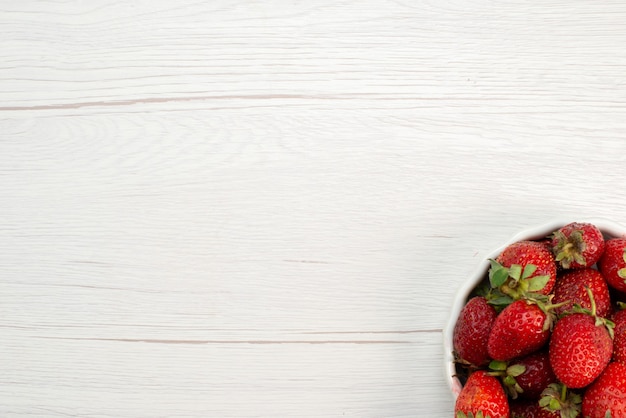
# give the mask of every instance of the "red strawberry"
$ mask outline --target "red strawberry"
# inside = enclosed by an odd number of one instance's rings
[[[613,355],[612,357],[613,361],[619,362],[625,364],[626,364],[626,331],[623,326],[618,330],[614,333],[613,348]]]
[[[539,403],[535,400],[518,399],[510,402],[510,418],[540,418]]]
[[[573,222],[562,227],[553,233],[552,237],[551,246],[557,262],[565,269],[573,269],[586,267],[590,267],[598,261],[604,250],[604,238],[599,228],[592,224],[580,222]]]
[[[620,238],[614,238],[606,241],[604,251],[602,256],[598,262],[598,268],[603,274],[609,285],[620,292],[626,292],[626,239]]]
[[[587,390],[583,398],[582,411],[585,418],[626,418],[626,365],[620,363],[614,362],[609,364],[600,376]]]
[[[545,245],[534,241],[519,241],[506,247],[496,259],[496,264],[492,263],[492,269],[497,269],[498,264],[508,269],[508,280],[496,280],[498,287],[503,282],[502,289],[503,293],[511,296],[515,299],[519,299],[525,293],[529,291],[545,295],[548,295],[552,290],[556,281],[557,269],[556,263],[554,257]],[[493,285],[494,274],[490,271],[490,276]],[[535,278],[542,278],[540,280],[531,281]]]
[[[561,314],[572,309],[574,304],[578,304],[584,308],[591,309],[591,303],[588,295],[587,288],[591,289],[596,305],[596,314],[601,317],[605,317],[609,315],[611,310],[611,301],[608,286],[602,274],[596,270],[591,268],[582,268],[568,271],[558,277],[554,290],[553,303],[560,303],[565,302],[565,304],[555,309],[555,313]]]
[[[476,417],[480,413],[483,417],[498,418],[508,418],[510,413],[507,397],[499,381],[496,377],[489,375],[485,370],[478,370],[470,375],[465,385],[461,391],[456,401],[455,408],[455,417],[461,418],[471,416]]]
[[[613,342],[611,334],[604,321],[595,315],[594,308],[592,308],[592,313],[573,313],[558,320],[553,330],[549,345],[549,351],[550,361],[554,372],[559,380],[569,388],[582,388],[593,382],[602,372],[611,359],[613,347]]]
[[[520,397],[533,400],[538,400],[542,392],[551,384],[557,381],[550,364],[547,350],[542,350],[520,358],[516,359],[509,362],[493,361],[489,364],[489,368],[493,371],[490,374],[501,377],[505,390],[512,399],[516,399]]]
[[[612,320],[614,324],[613,357],[613,361],[619,362],[625,364],[626,364],[626,310],[620,310],[613,315]]]
[[[488,345],[488,355],[495,360],[506,361],[518,357],[524,356],[538,350],[547,342],[550,335],[551,318],[535,303],[525,300],[517,300],[509,305],[496,317],[489,336]]]
[[[614,329],[615,333],[619,332],[623,329],[626,328],[626,309],[622,309],[618,310],[612,315],[611,320],[613,321],[614,325]],[[618,302],[619,305],[622,302]]]
[[[485,298],[481,296],[476,296],[468,301],[461,311],[453,332],[453,346],[457,357],[461,362],[480,367],[488,364],[490,360],[487,350],[487,343],[492,325],[497,315],[495,308],[489,304]]]
[[[515,377],[516,384],[522,389],[521,396],[530,399],[538,399],[542,392],[546,388],[551,384],[556,382],[556,377],[549,361],[548,350],[542,350],[513,361],[510,364],[523,366],[524,370],[522,373]]]

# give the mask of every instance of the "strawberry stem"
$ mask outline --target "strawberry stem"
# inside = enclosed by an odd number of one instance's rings
[[[596,306],[595,299],[591,290],[589,287],[590,286],[585,286],[586,291],[589,297],[591,306],[591,315],[594,317],[596,317]]]

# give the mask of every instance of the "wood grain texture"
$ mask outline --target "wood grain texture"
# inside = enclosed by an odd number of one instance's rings
[[[0,3],[0,234],[0,416],[10,417],[451,417],[453,404],[444,379],[442,332],[456,290],[484,256],[523,228],[559,218],[606,217],[626,224],[621,185],[626,157],[626,49],[626,6],[617,1],[491,2],[487,1],[245,2],[41,1]]]

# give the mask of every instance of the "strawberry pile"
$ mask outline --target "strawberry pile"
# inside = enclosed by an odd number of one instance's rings
[[[453,332],[453,344],[457,375],[463,386],[455,405],[455,418],[550,417],[573,418],[626,418],[626,308],[626,260],[626,239],[605,237],[597,226],[583,222],[575,222],[564,226],[543,239],[520,241],[506,247],[491,263],[487,277],[472,293],[460,313]]]

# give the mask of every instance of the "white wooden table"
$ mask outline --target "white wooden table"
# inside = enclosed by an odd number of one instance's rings
[[[444,377],[442,331],[456,290],[484,256],[521,229],[563,216],[575,219],[603,217],[626,223],[626,4],[622,1],[286,1],[0,1],[0,417],[452,417],[453,402]]]

